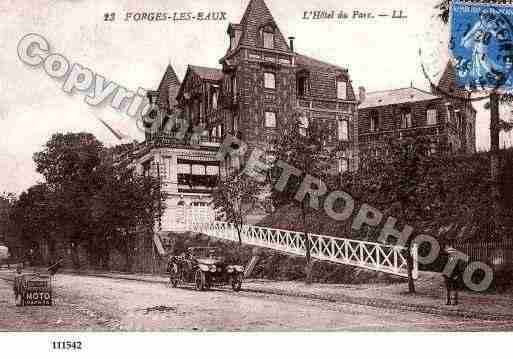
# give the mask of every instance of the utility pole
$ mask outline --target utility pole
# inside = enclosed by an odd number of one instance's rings
[[[490,178],[492,187],[491,191],[493,210],[494,235],[497,236],[500,232],[500,227],[501,221],[500,217],[501,213],[500,202],[499,181],[500,161],[499,157],[500,145],[500,128],[499,105],[499,95],[495,90],[490,95],[490,138],[491,142],[490,149]]]

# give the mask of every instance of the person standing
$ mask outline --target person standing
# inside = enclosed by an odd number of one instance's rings
[[[21,299],[22,293],[22,287],[23,281],[22,266],[18,265],[16,269],[16,273],[14,279],[13,292],[14,290],[15,301],[16,305],[20,305],[23,299],[22,297]]]
[[[444,254],[447,258],[447,262],[446,266],[449,268],[454,268],[451,273],[443,273],[446,291],[446,305],[458,305],[458,293],[461,288],[462,290],[463,280],[463,275],[465,268],[466,262],[461,259],[460,257],[455,254],[459,253],[456,249],[450,246],[446,246],[444,249]]]

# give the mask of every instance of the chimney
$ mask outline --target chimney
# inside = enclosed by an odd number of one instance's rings
[[[360,103],[363,103],[365,101],[366,95],[366,91],[365,87],[361,86],[359,88],[359,99]]]
[[[294,43],[295,37],[291,37],[293,36],[289,37],[288,36],[290,46],[289,46],[291,50],[291,52],[294,52]]]

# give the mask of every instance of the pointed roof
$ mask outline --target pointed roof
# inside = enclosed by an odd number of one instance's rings
[[[438,84],[438,88],[446,92],[459,97],[463,99],[468,97],[469,93],[464,89],[459,88],[456,82],[457,78],[456,75],[456,71],[451,61],[448,61],[443,73],[439,80]]]
[[[359,109],[370,108],[390,105],[395,104],[400,104],[412,102],[425,101],[439,99],[440,97],[414,87],[409,87],[407,88],[403,88],[372,92],[368,92],[365,96],[365,100],[360,104]]]
[[[223,77],[223,73],[221,69],[201,66],[189,65],[189,68],[197,75],[201,78],[205,80],[214,81],[220,81]]]
[[[166,69],[157,91],[158,95],[157,103],[160,107],[168,110],[174,107],[177,103],[176,97],[181,84],[172,66],[169,64]]]
[[[243,33],[239,45],[240,46],[260,47],[258,39],[260,29],[267,25],[272,25],[275,29],[275,49],[283,51],[290,52],[290,49],[283,35],[279,29],[270,11],[264,1],[265,0],[251,0],[244,14],[240,24],[243,30]]]
[[[448,61],[445,68],[443,73],[439,80],[438,85],[431,84],[431,91],[435,94],[437,94],[453,100],[458,99],[464,101],[471,110],[475,112],[476,111],[471,101],[469,101],[471,93],[465,89],[458,86],[457,81],[456,68],[455,70],[454,66],[451,61]]]

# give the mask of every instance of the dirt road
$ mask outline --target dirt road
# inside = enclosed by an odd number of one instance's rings
[[[235,293],[228,289],[221,289],[200,293],[190,288],[171,288],[159,283],[153,283],[60,274],[54,277],[55,305],[51,308],[28,308],[14,307],[10,283],[0,279],[0,330],[33,330],[37,331],[54,330],[189,330],[225,330],[229,331],[246,330],[431,330],[505,330],[513,328],[513,323],[470,320],[453,317],[445,317],[398,310],[387,310],[338,302],[245,292]]]

